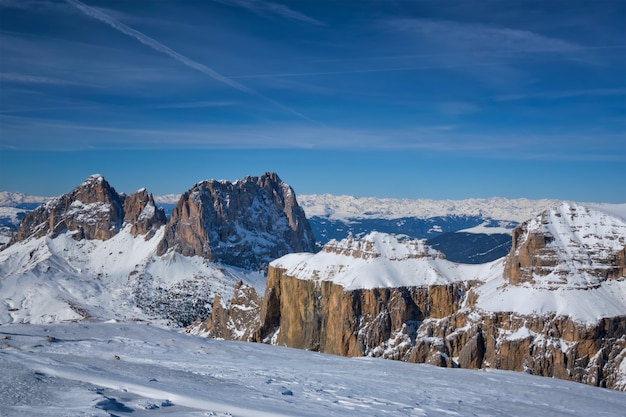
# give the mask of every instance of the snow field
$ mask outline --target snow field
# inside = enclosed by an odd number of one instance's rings
[[[347,358],[267,345],[213,340],[192,336],[139,323],[79,323],[48,325],[0,325],[0,415],[7,416],[151,416],[164,415],[209,416],[474,416],[619,416],[626,407],[626,394],[575,383],[512,372],[451,369],[369,358]]]

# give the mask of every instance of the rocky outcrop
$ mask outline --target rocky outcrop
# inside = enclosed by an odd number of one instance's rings
[[[200,321],[191,326],[187,331],[189,333],[215,338],[229,340],[255,341],[257,329],[260,323],[259,321],[261,306],[261,299],[253,286],[245,285],[242,281],[238,281],[235,285],[233,297],[229,301],[228,305],[226,305],[221,295],[216,295],[210,317],[204,322]]]
[[[315,241],[307,220],[298,204],[293,190],[274,173],[266,173],[259,177],[247,177],[243,180],[234,182],[209,180],[197,184],[181,196],[166,227],[165,235],[158,249],[160,255],[169,250],[173,250],[187,256],[200,256],[210,260],[244,268],[256,270],[264,269],[270,261],[288,253],[315,250]]]
[[[131,224],[131,234],[135,236],[140,235],[145,235],[147,239],[153,236],[157,229],[166,224],[167,220],[163,209],[156,206],[153,195],[148,193],[145,189],[141,189],[136,192],[126,197],[124,201],[124,223]]]
[[[48,202],[27,214],[23,220],[12,243],[18,242],[32,236],[37,237],[48,236],[53,238],[64,232],[70,232],[75,239],[92,239],[107,240],[116,234],[121,228],[124,218],[123,199],[109,184],[101,175],[92,175],[78,187],[69,193]]]
[[[27,214],[22,221],[12,243],[18,242],[31,237],[37,237],[48,236],[53,238],[62,233],[70,233],[75,240],[88,239],[108,240],[119,232],[125,224],[130,224],[132,235],[146,234],[151,236],[158,227],[164,225],[166,220],[163,210],[155,206],[153,198],[145,190],[141,190],[128,197],[118,194],[102,176],[97,174],[91,176],[71,192],[49,201]]]
[[[575,204],[565,203],[557,207],[545,211],[537,217],[522,224],[513,231],[512,246],[505,263],[504,276],[513,286],[526,283],[556,288],[564,284],[572,284],[578,287],[592,287],[606,279],[617,279],[625,276],[626,264],[626,223],[599,211]]]

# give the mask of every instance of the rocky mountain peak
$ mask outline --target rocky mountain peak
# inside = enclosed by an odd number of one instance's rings
[[[57,198],[51,200],[26,215],[22,222],[13,242],[20,241],[32,236],[39,237],[47,235],[53,238],[64,232],[71,232],[76,239],[95,239],[106,240],[112,237],[120,230],[123,220],[123,199],[107,181],[100,175],[92,175],[72,191]]]
[[[513,232],[512,247],[505,264],[504,277],[513,285],[528,283],[541,287],[552,288],[572,287],[577,288],[594,288],[603,280],[624,277],[626,268],[626,220],[596,209],[572,203],[563,203],[558,206],[544,211],[538,216],[518,226]]]
[[[165,224],[165,216],[162,210],[156,208],[152,196],[143,190],[128,197],[118,194],[114,188],[106,181],[102,175],[96,174],[90,176],[81,184],[69,193],[53,199],[40,206],[25,216],[12,242],[13,243],[32,237],[48,236],[53,238],[64,232],[71,233],[76,240],[89,239],[108,240],[120,231],[125,222],[132,224],[132,234],[145,234]]]
[[[186,256],[201,256],[210,260],[248,269],[264,269],[270,261],[290,252],[314,251],[315,241],[307,219],[298,204],[293,190],[274,173],[266,173],[259,177],[248,177],[233,183],[226,181],[207,180],[199,183],[182,195],[166,227],[164,238],[159,246],[158,253],[162,254],[169,250],[174,250]]]
[[[166,224],[167,220],[164,210],[156,206],[153,195],[148,193],[146,189],[144,188],[124,198],[124,223],[131,223],[131,234],[135,235],[146,235],[146,238],[153,236],[156,230],[160,227]]]

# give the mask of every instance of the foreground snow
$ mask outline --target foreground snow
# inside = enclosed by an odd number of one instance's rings
[[[173,415],[198,416],[468,416],[619,416],[626,408],[626,394],[564,381],[511,372],[451,369],[366,358],[352,359],[266,345],[204,339],[137,323],[82,323],[48,325],[3,325],[0,330],[0,416],[140,416]]]

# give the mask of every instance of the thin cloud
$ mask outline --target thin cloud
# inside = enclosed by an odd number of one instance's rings
[[[234,7],[240,7],[258,14],[263,14],[267,12],[290,20],[294,20],[321,26],[326,25],[320,21],[288,7],[284,5],[276,3],[257,0],[214,0],[214,1]]]
[[[494,101],[519,101],[533,99],[548,100],[566,98],[592,96],[603,96],[626,95],[626,88],[616,88],[612,89],[594,89],[582,90],[566,91],[548,92],[529,94],[519,94],[501,95],[494,98]]]
[[[528,160],[534,159],[557,160],[624,160],[623,146],[616,148],[623,136],[605,132],[591,137],[584,134],[509,134],[501,132],[469,133],[463,132],[453,126],[424,126],[419,128],[395,129],[336,128],[320,126],[299,126],[295,124],[271,123],[262,127],[256,126],[217,124],[194,124],[145,128],[120,127],[38,118],[0,115],[0,122],[7,133],[0,141],[0,149],[44,150],[131,149],[303,149],[330,150],[409,151],[422,151],[445,155],[472,155],[482,158]]]
[[[219,107],[227,107],[235,105],[237,103],[230,101],[200,101],[198,102],[192,102],[170,103],[157,106],[157,108],[172,109],[187,109],[196,108]]]
[[[102,12],[84,4],[77,0],[65,0],[70,4],[78,9],[86,15],[101,21],[122,33],[134,38],[143,44],[157,51],[167,55],[181,63],[233,88],[245,93],[259,97],[281,109],[313,123],[318,123],[301,113],[272,99],[265,96],[258,92],[247,87],[232,79],[221,74],[214,70],[179,53],[150,37],[122,23]]]
[[[60,79],[47,77],[37,76],[25,74],[13,73],[0,73],[0,81],[16,82],[21,83],[39,84],[60,85],[76,85],[80,83],[78,83]]]
[[[414,18],[415,19],[398,19],[387,22],[388,27],[398,31],[413,33],[424,39],[449,48],[483,52],[498,51],[525,52],[568,52],[582,50],[583,46],[576,43],[535,33],[530,31],[470,23],[464,23],[452,21]]]
[[[144,34],[91,7],[77,0],[65,0],[70,4],[78,9],[86,15],[101,21],[122,33],[134,38],[143,44],[157,51],[165,54],[185,65],[191,68],[201,72],[220,82],[238,90],[250,94],[259,94],[243,85],[222,75],[214,70],[204,65],[192,60]]]

